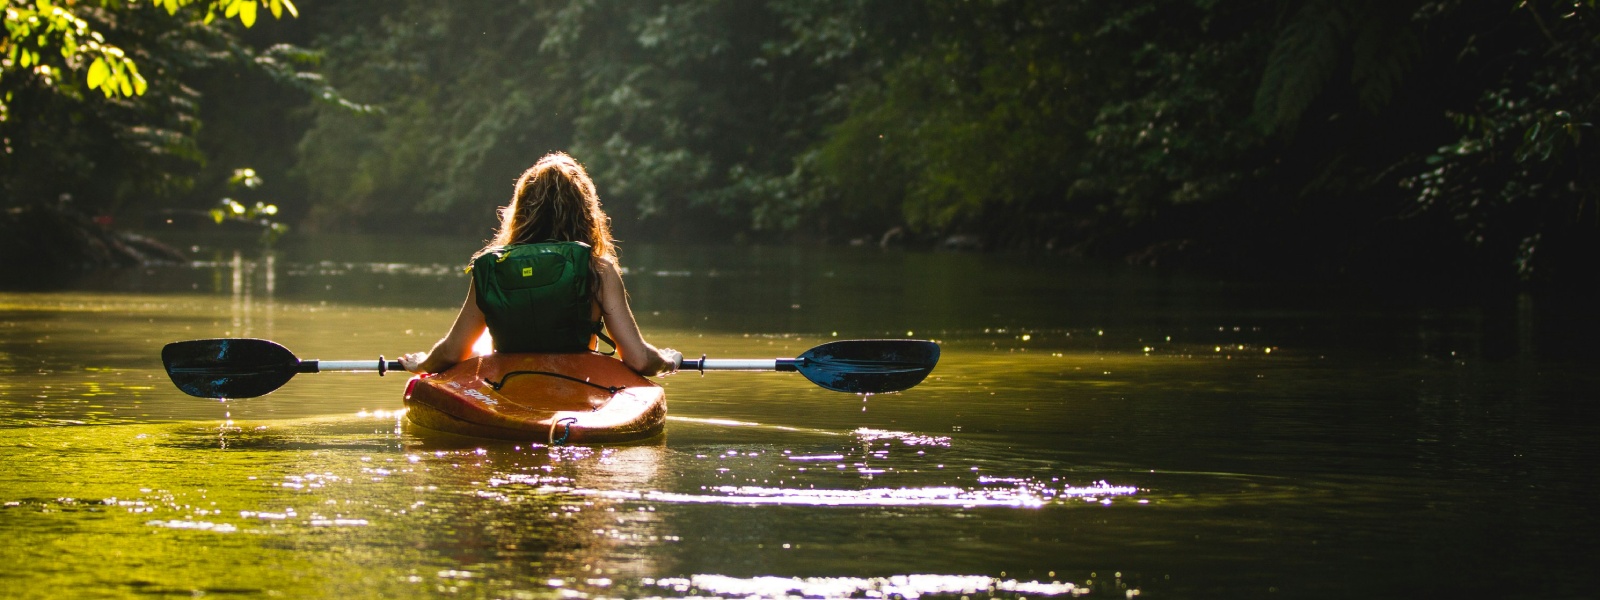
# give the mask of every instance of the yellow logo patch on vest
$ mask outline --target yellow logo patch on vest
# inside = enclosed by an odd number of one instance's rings
[[[526,266],[522,268],[521,273],[522,277],[531,277],[533,274],[533,268],[530,266]]]

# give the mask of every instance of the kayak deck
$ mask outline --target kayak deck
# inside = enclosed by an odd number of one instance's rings
[[[616,359],[593,353],[553,354],[492,354],[469,359],[435,375],[413,377],[406,389],[407,419],[419,427],[466,436],[563,444],[619,443],[646,440],[662,433],[666,415],[665,392],[658,384],[641,376]]]

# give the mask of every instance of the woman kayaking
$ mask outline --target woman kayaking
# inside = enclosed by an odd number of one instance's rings
[[[400,363],[414,373],[438,373],[472,356],[474,344],[488,329],[496,352],[587,352],[597,350],[597,342],[607,331],[619,357],[630,369],[645,376],[672,373],[683,358],[676,350],[658,349],[645,341],[631,312],[620,272],[607,216],[601,208],[595,186],[583,167],[568,155],[559,152],[545,156],[518,178],[510,204],[499,209],[500,225],[493,240],[473,256],[468,294],[449,332],[428,351],[402,355]]]

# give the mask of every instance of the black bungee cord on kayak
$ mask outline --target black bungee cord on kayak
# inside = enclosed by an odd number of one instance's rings
[[[496,391],[500,391],[505,384],[511,377],[519,375],[542,375],[554,377],[571,381],[590,386],[608,392],[611,396],[623,390],[627,386],[603,386],[587,380],[560,373],[544,371],[523,370],[506,373],[499,382],[484,380],[488,385]]]
[[[503,387],[512,377],[520,375],[542,375],[566,380],[589,386],[606,392],[613,397],[628,386],[602,386],[591,381],[556,372],[531,370],[519,370],[509,372],[503,375],[500,381],[484,380],[493,390],[500,391]],[[566,417],[551,423],[548,439],[548,444],[552,446],[564,445],[572,433],[573,426],[578,420],[573,417]],[[565,426],[562,435],[557,439],[556,430],[558,426]]]
[[[499,382],[484,379],[485,383],[495,390],[499,392],[511,377],[521,375],[543,375],[575,382],[602,390],[613,396],[627,387],[625,386],[602,386],[587,380],[556,372],[529,370],[519,370],[504,374]],[[571,435],[573,426],[578,420],[573,417],[566,417],[551,423],[547,440],[549,445],[554,446],[564,445]],[[563,434],[558,438],[556,436],[557,426],[564,426]]]
[[[520,370],[507,373],[498,382],[485,379],[485,383],[495,390],[500,391],[505,384],[511,377],[519,375],[543,375],[575,382],[602,390],[613,396],[627,387],[625,386],[602,386],[585,379],[581,379],[561,373],[531,370]],[[578,420],[573,417],[565,417],[551,424],[548,439],[549,445],[554,446],[564,445],[572,433],[573,426]],[[565,426],[561,438],[556,438],[556,430],[558,426]]]

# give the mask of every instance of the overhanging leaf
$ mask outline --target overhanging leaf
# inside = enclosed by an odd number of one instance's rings
[[[136,68],[133,63],[129,63],[129,69],[133,84],[134,93],[137,95],[143,95],[146,91],[148,87],[148,83],[144,77],[138,73]]]
[[[90,66],[87,76],[87,84],[92,89],[99,89],[109,75],[109,70],[103,58],[96,58]]]
[[[256,14],[257,6],[254,0],[250,0],[238,4],[239,8],[238,15],[241,21],[247,28],[252,27],[256,19]]]

